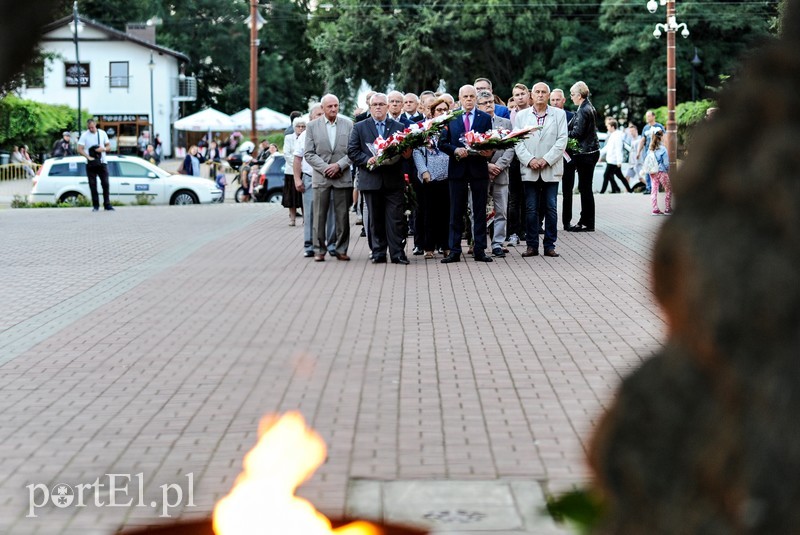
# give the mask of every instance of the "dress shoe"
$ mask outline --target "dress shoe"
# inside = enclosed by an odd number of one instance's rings
[[[527,257],[538,256],[539,254],[539,250],[532,247],[527,247],[526,251],[520,255],[523,257]]]
[[[485,253],[481,254],[477,254],[474,256],[474,260],[478,262],[487,262],[485,263],[493,262],[493,259],[485,254]]]
[[[386,257],[384,256],[376,256],[372,258],[372,263],[375,264],[379,264],[386,263],[387,261]]]
[[[554,250],[556,249],[548,249],[544,251],[544,256],[549,257],[557,257],[561,256]]]
[[[311,251],[304,251],[303,255],[305,258],[309,258],[314,256],[314,253]]]
[[[325,260],[325,255],[323,254],[314,254],[314,261],[317,262],[324,262]]]
[[[471,245],[468,249],[467,253],[468,255],[472,255],[474,254],[474,250],[472,246]]]
[[[392,258],[391,262],[394,264],[409,265],[410,263],[406,256],[399,256],[401,257]]]
[[[424,252],[422,248],[418,247],[414,247],[413,251],[413,255],[420,255],[424,254]]]
[[[109,206],[105,208],[105,211],[113,211],[111,212],[115,211],[115,208],[113,206]]]
[[[492,249],[492,255],[498,257],[502,258],[505,257],[505,254],[502,249],[503,248],[497,247]]]
[[[451,252],[451,253],[447,255],[444,259],[441,260],[441,263],[445,263],[445,264],[449,263],[460,262],[460,253]]]
[[[592,226],[591,228],[585,225],[581,224],[577,224],[569,228],[568,231],[573,232],[594,232],[595,229]]]
[[[333,255],[337,260],[344,261],[348,261],[351,259],[350,258],[347,254],[334,252]]]
[[[99,208],[94,208],[93,207],[92,212],[99,212]]]
[[[366,237],[366,231],[364,227],[363,226],[360,233],[360,237]]]

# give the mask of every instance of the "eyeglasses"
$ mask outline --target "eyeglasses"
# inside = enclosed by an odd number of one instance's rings
[[[438,107],[434,109],[434,112],[440,112],[444,113],[450,110],[448,109],[450,108],[442,108]]]
[[[385,103],[374,103],[369,105],[372,107],[380,107],[387,106],[387,104]]]
[[[494,103],[491,101],[487,101],[485,102],[478,102],[478,104],[477,105],[481,107],[489,106],[490,105]]]

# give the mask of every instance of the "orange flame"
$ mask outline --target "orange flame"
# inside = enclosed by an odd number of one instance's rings
[[[326,447],[324,442],[314,430],[307,427],[303,416],[298,412],[290,412],[281,417],[267,416],[260,422],[258,443],[244,458],[244,471],[239,475],[230,492],[216,504],[213,515],[213,528],[216,535],[322,535],[326,534],[347,535],[381,535],[382,530],[369,522],[355,522],[334,530],[329,520],[314,508],[310,502],[294,495],[296,488],[310,477],[326,458]]]

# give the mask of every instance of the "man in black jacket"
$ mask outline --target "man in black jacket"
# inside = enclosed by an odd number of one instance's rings
[[[52,152],[53,157],[57,157],[70,156],[75,154],[71,147],[70,142],[70,132],[64,131],[61,138],[55,142],[53,147]]]

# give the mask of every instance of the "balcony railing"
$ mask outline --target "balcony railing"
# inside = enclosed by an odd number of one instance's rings
[[[174,77],[174,89],[173,94],[176,96],[172,97],[174,101],[194,101],[197,97],[197,81],[195,77],[192,76]]]

